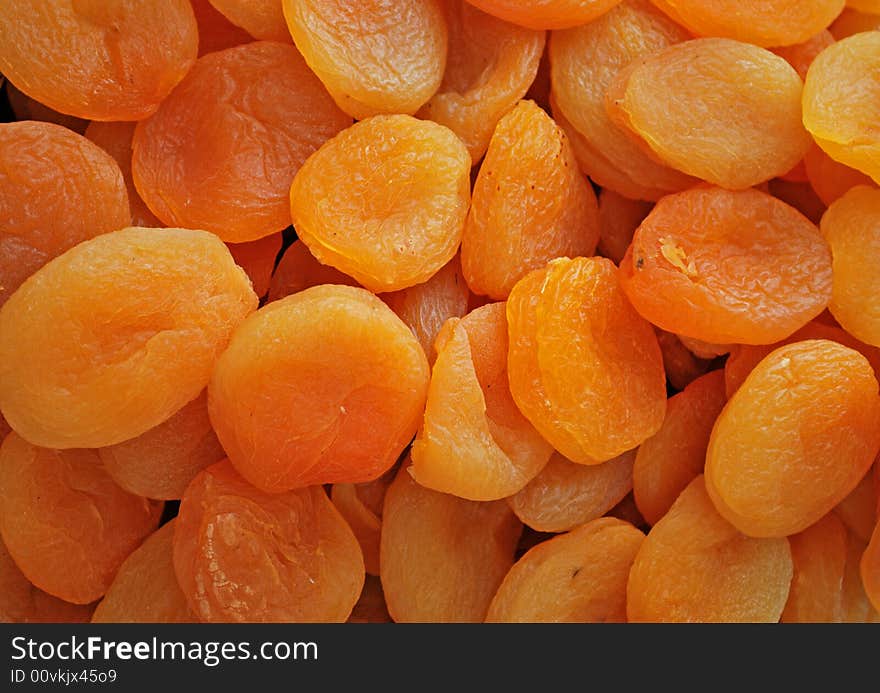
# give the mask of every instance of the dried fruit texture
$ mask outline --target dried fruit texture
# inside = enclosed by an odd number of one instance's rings
[[[702,185],[689,191],[668,196],[659,202],[637,230],[632,244],[620,266],[620,278],[624,291],[640,314],[662,329],[715,344],[767,344],[783,339],[823,311],[831,296],[831,253],[818,228],[794,209],[770,195],[756,190],[732,191]]]
[[[461,254],[464,275],[472,291],[499,300],[506,299],[515,283],[530,271],[540,268],[556,257],[593,256],[599,237],[598,205],[592,187],[581,173],[565,134],[544,111],[533,102],[522,101],[498,123],[476,181],[471,206],[464,229]]]
[[[541,543],[527,552],[510,570],[492,601],[486,622],[625,622],[627,580],[631,566],[644,538],[642,532],[626,522],[613,518],[601,518],[585,524],[567,533]]]
[[[83,137],[61,126],[33,121],[0,124],[0,263],[0,307],[25,280],[48,261],[84,240],[130,225],[129,203],[122,175],[117,164],[106,153]]]
[[[103,468],[96,452],[89,450],[56,451],[33,446],[13,432],[5,439],[0,450],[0,531],[9,553],[30,582],[52,595],[75,604],[88,604],[104,594],[122,562],[158,524],[163,504],[131,495],[115,484]]]
[[[539,63],[537,73],[524,98],[534,101],[547,112],[551,112],[550,98],[551,90],[551,72],[549,52],[548,48],[549,44],[545,41],[545,47]]]
[[[683,391],[669,399],[663,424],[659,431],[639,447],[633,471],[633,490],[636,503],[645,520],[654,526],[667,512],[681,492],[697,476],[702,474],[708,445],[712,429],[726,402],[724,372],[717,370],[695,379]]]
[[[252,36],[239,27],[233,24],[211,4],[210,0],[191,0],[198,28],[199,39],[198,56],[250,42],[254,40]]]
[[[342,109],[358,120],[377,114],[401,113],[414,114],[440,87],[446,65],[448,33],[440,0],[371,0],[359,3],[343,2],[339,0],[282,0],[282,6],[290,33],[311,68],[319,77]]]
[[[136,123],[130,122],[108,122],[92,121],[85,130],[85,137],[93,142],[110,155],[118,164],[125,183],[131,213],[130,222],[126,222],[123,226],[132,225],[142,227],[160,227],[164,226],[149,209],[138,193],[133,181],[131,165],[132,159],[132,144]]]
[[[781,347],[762,360],[727,403],[713,430],[706,457],[706,486],[720,514],[749,536],[778,537],[801,532],[828,513],[854,489],[867,472],[880,450],[880,400],[877,380],[868,361],[856,351],[828,340],[809,340]]]
[[[207,385],[214,363],[236,324],[258,305],[246,274],[236,266],[224,244],[213,234],[192,230],[127,228],[83,242],[37,271],[0,309],[0,408],[12,427],[28,441],[51,448],[102,447],[117,444],[153,429],[198,395]]]
[[[858,33],[880,29],[880,13],[869,13],[847,8],[841,13],[829,27],[829,31],[834,37],[838,41]]]
[[[863,343],[838,327],[823,324],[816,320],[809,323],[786,339],[771,345],[740,345],[736,346],[725,363],[725,377],[727,398],[730,398],[739,388],[758,363],[777,348],[785,345],[812,339],[821,339],[833,341],[860,352],[867,359],[874,369],[876,378],[880,379],[880,350]]]
[[[676,391],[682,390],[691,382],[708,371],[710,364],[708,360],[700,359],[689,350],[676,335],[655,327],[655,332],[662,353],[664,368],[669,385]]]
[[[611,121],[604,106],[605,92],[619,71],[636,59],[690,38],[688,33],[645,0],[626,0],[601,17],[578,28],[553,33],[550,42],[552,85],[551,100],[554,118],[568,133],[582,169],[598,184],[630,198],[656,200],[668,193],[691,187],[694,179],[659,162],[634,140],[631,134]]]
[[[480,622],[484,620],[492,598],[514,561],[514,555],[522,526],[504,501],[474,502],[424,488],[413,480],[405,463],[386,493],[381,541],[381,579],[389,612],[395,622]]]
[[[370,575],[379,575],[379,550],[381,530],[381,512],[377,514],[359,497],[357,484],[333,484],[331,492],[331,501],[352,530],[361,548],[366,572]]]
[[[880,189],[857,186],[831,205],[822,219],[821,229],[831,247],[833,270],[833,284],[830,311],[845,330],[863,342],[880,347],[880,302],[877,298],[880,293],[880,274],[877,270],[877,260],[880,256]]]
[[[345,622],[358,599],[364,582],[364,562],[355,536],[319,485],[274,495],[263,493],[242,479],[227,460],[203,470],[189,486],[182,500],[174,534],[173,561],[178,581],[192,612],[203,622]]]
[[[457,255],[426,282],[405,289],[380,296],[402,321],[408,325],[420,343],[432,365],[436,357],[435,340],[442,326],[449,318],[462,317],[468,313],[470,293],[462,272],[459,256]]]
[[[388,623],[392,621],[388,612],[381,583],[378,577],[367,575],[361,595],[352,612],[347,623]]]
[[[618,504],[632,490],[633,468],[636,452],[632,450],[604,463],[593,465],[574,464],[558,453],[554,453],[547,465],[520,491],[508,499],[509,505],[524,524],[536,530],[544,532],[564,532],[603,516]]]
[[[159,425],[137,437],[109,447],[99,448],[98,453],[105,468],[116,483],[131,493],[150,498],[169,500],[181,498],[187,486],[201,469],[221,460],[226,456],[211,426],[208,414],[206,393],[204,392]]]
[[[151,535],[125,559],[101,602],[97,606],[91,621],[96,623],[184,623],[196,620],[189,608],[186,598],[179,585],[174,571],[172,547],[176,520],[172,520]]]
[[[878,523],[873,532],[870,542],[865,549],[860,562],[860,572],[863,588],[875,610],[880,612],[880,523]]]
[[[446,323],[437,340],[437,356],[431,376],[423,422],[412,448],[412,475],[422,486],[475,501],[497,500],[516,493],[535,477],[549,460],[553,450],[517,408],[508,388],[507,358],[508,344],[504,303],[494,303],[478,308],[463,319],[452,319]]]
[[[474,163],[483,158],[498,121],[524,96],[535,79],[545,44],[545,34],[503,21],[482,12],[463,0],[444,0],[442,4],[449,33],[449,47],[446,68],[439,89],[419,111],[417,115],[444,125],[457,134],[465,144]]]
[[[510,389],[517,406],[554,448],[574,463],[593,464],[616,457],[654,434],[662,424],[667,399],[661,354],[652,327],[635,312],[618,285],[618,272],[611,261],[603,258],[555,259],[547,268],[530,273],[515,286],[507,303],[509,343],[508,362]]]
[[[244,29],[247,33],[257,39],[284,42],[291,42],[291,37],[284,17],[280,0],[210,0],[211,4],[233,24]]]
[[[90,121],[57,112],[23,93],[10,82],[5,85],[9,105],[16,121],[32,120],[53,123],[67,128],[79,134],[83,134]]]
[[[332,267],[318,262],[310,252],[307,246],[301,240],[297,240],[286,249],[272,276],[268,297],[269,303],[312,287],[325,284],[359,286],[355,280]]]
[[[848,8],[867,13],[880,14],[880,0],[845,0],[847,9]]]
[[[605,515],[608,517],[615,517],[631,524],[636,527],[641,528],[647,531],[648,526],[638,509],[634,499],[634,494],[630,492],[613,508]]]
[[[429,375],[427,360],[422,349],[410,330],[383,302],[363,289],[323,284],[264,306],[241,324],[216,364],[209,390],[209,413],[215,430],[232,463],[247,480],[265,491],[276,492],[321,483],[357,483],[373,480],[391,467],[416,432],[424,407]]]
[[[835,42],[834,36],[826,29],[824,29],[804,42],[788,46],[773,48],[773,52],[786,60],[798,73],[802,80],[805,79],[809,67],[818,54]]]
[[[52,596],[32,585],[17,566],[1,539],[0,542],[0,623],[85,623],[90,620],[93,609],[92,605],[81,605],[69,603]]]
[[[847,536],[847,553],[842,592],[843,602],[843,621],[849,623],[880,622],[880,615],[874,608],[866,593],[860,570],[860,564],[868,543],[849,532]]]
[[[255,293],[260,297],[265,296],[268,292],[276,259],[282,247],[282,234],[278,233],[254,241],[243,243],[227,244],[234,261],[245,270],[251,280]]]
[[[290,210],[298,235],[320,263],[332,265],[374,292],[397,291],[426,281],[456,255],[470,201],[470,158],[463,143],[448,128],[404,115],[377,116],[358,123],[337,135],[307,160],[297,174],[290,190]]]
[[[875,125],[880,114],[880,32],[869,31],[842,39],[822,52],[813,62],[806,77],[803,93],[803,122],[819,146],[832,158],[871,177],[876,182],[880,182],[880,135],[877,134]]]
[[[843,620],[843,586],[847,555],[847,529],[833,512],[803,531],[789,538],[794,570],[789,596],[781,617],[781,622],[817,623],[839,622]]]
[[[820,148],[814,144],[807,153],[804,158],[805,168],[809,182],[819,197],[826,205],[830,205],[854,187],[859,185],[874,186],[872,179],[860,172],[836,161],[829,156]]]
[[[873,470],[868,472],[862,480],[850,494],[836,506],[835,512],[849,532],[853,533],[859,540],[867,544],[877,523],[877,505],[878,497],[874,487],[874,475]]]
[[[91,120],[139,120],[151,114],[187,72],[197,56],[198,31],[191,5],[187,0],[126,0],[110,3],[99,0],[79,0],[75,2],[50,2],[46,0],[8,0],[0,10],[0,72],[31,97],[60,112]]]
[[[255,42],[202,56],[184,80],[153,116],[139,124],[134,135],[132,168],[137,189],[152,211],[167,224],[212,231],[228,242],[247,242],[281,231],[291,223],[287,194],[296,171],[324,142],[351,124],[351,119],[340,111],[294,47],[274,42]]]
[[[512,23],[535,29],[561,29],[573,27],[591,22],[618,4],[619,0],[469,0],[467,1],[486,12]]]
[[[794,568],[788,541],[784,538],[762,539],[745,536],[718,514],[706,491],[703,477],[699,476],[688,485],[665,516],[651,529],[641,546],[631,569],[627,589],[627,614],[629,622],[777,622],[787,601]]]
[[[826,205],[816,193],[809,182],[793,182],[780,177],[770,181],[768,185],[768,193],[796,209],[812,222],[818,225],[826,209]]]
[[[656,6],[697,35],[708,36],[721,36],[747,42],[766,47],[775,46],[786,46],[804,42],[827,27],[844,8],[844,0],[710,0],[651,0]]]
[[[609,188],[601,190],[598,197],[599,237],[597,249],[598,253],[619,265],[632,241],[635,231],[654,206],[649,202],[630,199],[621,195]]]
[[[745,189],[787,172],[801,160],[812,142],[801,121],[802,82],[792,66],[779,56],[753,45],[722,38],[707,38],[687,41],[635,60],[609,84],[605,99],[606,109],[614,122],[634,133],[663,162],[694,177],[731,189]]]
[[[707,360],[711,360],[717,357],[727,355],[731,350],[734,345],[726,344],[718,344],[712,343],[684,335],[677,335],[683,346],[684,346],[699,359]]]

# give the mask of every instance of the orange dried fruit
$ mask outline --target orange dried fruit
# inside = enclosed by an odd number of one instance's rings
[[[847,557],[843,583],[843,621],[849,623],[880,622],[880,615],[874,607],[866,592],[867,583],[862,581],[861,562],[866,552],[867,542],[860,539],[850,532],[847,537]]]
[[[744,535],[719,515],[708,496],[702,475],[689,484],[666,514],[649,532],[636,555],[629,577],[627,589],[627,617],[630,622],[777,622],[787,601],[793,572],[793,564],[788,541],[784,538],[754,538]]]
[[[355,605],[347,623],[388,623],[392,621],[388,612],[380,579],[375,576],[368,574],[360,597]]]
[[[544,111],[532,102],[523,101],[500,120],[491,140],[488,152],[477,177],[462,240],[461,258],[464,275],[472,291],[499,300],[506,299],[515,283],[530,271],[543,267],[548,261],[558,257],[593,256],[599,236],[598,206],[592,187],[580,171],[565,134]]]
[[[809,67],[818,54],[835,42],[835,38],[826,28],[804,42],[772,49],[773,52],[782,57],[797,71],[799,76],[804,80]]]
[[[872,13],[864,12],[847,7],[837,17],[829,27],[829,31],[834,37],[838,41],[856,34],[880,29],[880,13],[876,12]]]
[[[386,493],[383,516],[381,543],[381,578],[389,613],[396,622],[482,622],[493,596],[512,565],[522,526],[504,501],[474,502],[424,488],[412,479],[406,461]]]
[[[872,179],[860,172],[834,160],[819,147],[814,144],[806,154],[804,160],[805,168],[808,180],[820,199],[827,205],[831,204],[842,196],[849,190],[857,186],[874,186]]]
[[[429,374],[425,353],[407,326],[380,300],[362,288],[322,284],[264,306],[239,326],[215,367],[209,390],[209,410],[212,424],[233,465],[243,477],[266,492],[275,492],[322,483],[357,483],[373,480],[391,467],[416,432],[424,406]]]
[[[333,266],[373,291],[397,291],[426,281],[456,255],[470,200],[470,158],[465,147],[449,128],[403,115],[370,117],[341,132],[307,160],[294,179],[290,191],[290,205],[293,222],[299,236],[319,262]]]
[[[627,198],[611,189],[606,188],[601,190],[598,197],[599,237],[597,248],[598,254],[611,260],[618,266],[621,262],[632,240],[634,233],[653,207],[653,203]]]
[[[331,501],[348,524],[357,539],[363,554],[366,574],[379,576],[379,553],[381,530],[381,507],[378,513],[368,506],[359,495],[359,488],[367,484],[336,483],[332,485],[331,496]],[[385,476],[369,484],[381,484],[383,489],[387,487],[387,482],[383,482]]]
[[[242,28],[253,37],[260,40],[269,40],[283,42],[291,42],[291,37],[286,24],[280,0],[210,0],[213,7],[221,13],[233,24]]]
[[[706,487],[719,512],[741,531],[753,537],[781,537],[802,531],[826,515],[858,485],[880,451],[880,400],[877,381],[869,362],[860,353],[830,340],[809,340],[780,347],[761,361],[729,400],[714,427],[706,455]]]
[[[206,231],[128,228],[85,241],[52,261],[28,279],[0,310],[0,408],[12,427],[29,442],[52,448],[103,447],[133,438],[160,424],[201,392],[207,384],[216,359],[237,323],[256,307],[257,301],[246,274],[236,266],[222,241]]]
[[[250,42],[254,38],[241,28],[233,24],[213,6],[210,0],[191,0],[198,28],[199,39],[198,56]]]
[[[281,250],[283,241],[281,232],[257,240],[243,243],[231,243],[227,244],[231,254],[236,263],[245,270],[251,280],[255,292],[259,297],[267,296],[276,259]]]
[[[664,368],[669,385],[676,391],[682,390],[691,382],[708,371],[710,366],[710,361],[699,358],[685,346],[678,336],[655,327],[656,334],[663,358]]]
[[[818,225],[826,209],[826,205],[816,193],[810,182],[795,182],[779,177],[768,182],[768,193],[799,211],[813,223]]]
[[[0,451],[0,531],[8,551],[29,581],[51,595],[76,604],[89,604],[104,594],[122,562],[158,524],[163,504],[130,494],[115,484],[103,468],[96,452],[91,450],[58,451],[33,446],[13,432],[4,440]]]
[[[5,82],[6,95],[15,121],[26,121],[31,120],[52,123],[65,127],[79,134],[83,134],[89,124],[87,120],[61,113],[48,107],[19,90],[12,82]],[[0,78],[0,87],[3,87],[4,80]]]
[[[319,485],[272,495],[261,492],[242,479],[227,460],[204,469],[188,487],[181,503],[173,538],[173,563],[178,582],[193,613],[203,622],[345,622],[357,601],[364,582],[364,562],[355,536]]]
[[[866,544],[870,541],[873,530],[877,523],[877,510],[878,498],[875,487],[873,468],[865,476],[855,489],[835,507],[834,511],[846,527],[849,532],[855,535],[858,539]]]
[[[510,22],[535,29],[561,29],[589,23],[618,4],[621,0],[467,0],[472,4],[486,12]]]
[[[638,312],[662,329],[715,344],[753,344],[772,343],[783,339],[823,311],[831,295],[831,259],[828,247],[817,227],[793,208],[765,193],[756,190],[730,191],[715,187],[703,186],[669,196],[659,202],[638,229],[620,268],[621,285]]]
[[[268,300],[272,302],[314,286],[325,284],[332,284],[358,286],[355,280],[330,266],[319,263],[302,241],[296,239],[284,252],[273,274],[270,285]]]
[[[611,261],[603,258],[577,258],[553,260],[546,268],[529,273],[513,289],[507,304],[509,341],[508,370],[511,394],[519,409],[552,446],[572,462],[593,464],[618,456],[654,434],[661,426],[667,401],[661,353],[651,326],[635,312],[618,284],[618,271]]]

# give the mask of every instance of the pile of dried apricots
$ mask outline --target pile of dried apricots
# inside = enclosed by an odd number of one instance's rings
[[[288,622],[463,621],[880,621],[880,187],[880,1],[866,0],[7,0],[0,4],[0,65],[9,114],[0,129],[0,618],[6,621]]]

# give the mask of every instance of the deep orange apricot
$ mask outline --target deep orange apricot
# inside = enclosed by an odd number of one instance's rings
[[[247,43],[252,41],[253,37],[243,29],[233,24],[213,6],[210,0],[191,0],[198,28],[199,39],[198,52],[199,57],[205,54]]]
[[[860,563],[860,574],[864,590],[875,610],[880,612],[880,523],[878,523],[873,532],[870,542],[864,550]]]
[[[467,0],[472,4],[486,12],[510,22],[535,29],[562,29],[589,23],[618,4],[622,0]]]
[[[210,0],[213,7],[221,13],[233,24],[243,29],[254,38],[261,40],[269,40],[283,42],[291,42],[291,37],[284,17],[280,0]]]
[[[267,296],[276,259],[282,247],[282,233],[277,233],[257,240],[244,243],[231,243],[227,245],[236,263],[245,270],[251,280],[254,291],[260,297]]]
[[[368,574],[360,597],[355,605],[347,622],[352,623],[388,623],[392,621],[388,612],[380,579],[375,576]]]
[[[331,501],[352,530],[361,548],[363,556],[366,574],[379,576],[379,553],[381,530],[381,512],[377,514],[365,504],[358,494],[358,484],[337,483],[332,485],[331,496]]]
[[[656,334],[663,358],[664,368],[669,385],[676,391],[682,390],[691,382],[708,371],[710,366],[710,361],[699,358],[685,346],[678,336],[655,327]]]
[[[772,49],[773,52],[782,57],[797,71],[802,80],[805,79],[808,69],[817,55],[835,42],[835,38],[826,28],[804,42]]]
[[[635,231],[654,206],[649,202],[631,199],[617,193],[609,187],[601,190],[598,197],[599,237],[597,248],[598,253],[619,265],[632,241]]]
[[[6,95],[15,121],[25,121],[29,120],[47,122],[62,126],[83,135],[90,121],[53,110],[19,90],[12,82],[5,82]],[[4,80],[0,78],[0,87],[4,86]]]
[[[804,160],[805,168],[809,182],[822,201],[827,205],[831,204],[842,196],[849,190],[857,186],[875,186],[873,180],[863,173],[836,161],[823,151],[819,146],[814,144],[806,154]]]
[[[311,287],[323,284],[330,284],[358,286],[356,281],[333,267],[321,264],[311,253],[306,245],[301,240],[297,240],[286,249],[273,274],[270,285],[268,300],[272,302]]]
[[[865,476],[855,489],[835,507],[834,511],[846,527],[849,532],[855,535],[858,539],[866,544],[870,541],[873,530],[877,523],[877,503],[878,497],[875,489],[874,479],[875,475],[872,468]]]
[[[876,12],[871,13],[861,11],[847,7],[837,17],[829,27],[829,31],[834,37],[838,41],[858,33],[869,31],[874,31],[880,29],[880,13]]]

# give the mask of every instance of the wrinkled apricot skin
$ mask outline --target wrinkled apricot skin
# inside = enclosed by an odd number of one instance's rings
[[[96,452],[89,450],[56,451],[33,446],[13,432],[5,440],[0,448],[0,532],[10,554],[29,581],[51,595],[76,604],[89,604],[105,593],[121,563],[158,524],[163,504],[131,495],[116,485],[102,468]]]
[[[547,532],[564,532],[596,519],[612,510],[632,490],[633,466],[636,455],[635,450],[631,450],[614,459],[595,465],[575,464],[556,452],[547,464],[522,490],[506,499],[509,505],[524,524],[538,531]]]
[[[681,392],[669,399],[663,425],[656,434],[642,443],[637,452],[633,472],[633,490],[636,503],[641,513],[649,524],[654,525],[662,518],[685,487],[703,471],[706,452],[713,426],[726,401],[724,371],[717,370],[695,379]]]
[[[627,617],[629,622],[777,622],[787,601],[794,567],[789,544],[785,538],[754,538],[743,535],[718,514],[708,496],[702,476],[698,476],[684,490],[665,516],[651,529],[637,553],[629,576],[627,588]]]
[[[442,4],[449,32],[449,50],[443,80],[438,90],[418,112],[418,117],[432,120],[453,130],[464,142],[474,163],[483,158],[498,120],[524,96],[535,79],[545,44],[545,34],[502,21],[480,11],[464,0],[443,0]]]
[[[283,11],[291,36],[312,70],[322,81],[341,108],[356,119],[382,114],[398,113],[413,114],[436,92],[441,83],[447,58],[448,34],[440,0],[372,0],[355,4],[341,0],[282,0]]]
[[[503,581],[490,606],[486,622],[626,622],[626,584],[632,563],[644,538],[642,532],[625,522],[614,518],[600,518],[544,542],[528,551],[511,569]]]
[[[833,274],[832,296],[829,308],[834,316],[845,330],[863,342],[880,347],[880,275],[877,271],[877,259],[880,255],[880,190],[860,186],[852,189],[831,205],[822,219],[821,229],[831,247]]]
[[[553,260],[545,269],[532,272],[516,284],[507,303],[509,344],[508,359],[510,391],[519,409],[553,447],[571,461],[582,464],[594,464],[621,455],[658,431],[667,405],[662,358],[653,329],[632,308],[618,285],[618,272],[611,261],[598,257]]]
[[[360,547],[351,530],[319,485],[279,494],[265,494],[244,481],[226,460],[203,470],[186,490],[175,525],[173,545],[174,571],[192,612],[204,622],[345,622],[352,610],[364,584],[364,565]]]
[[[504,303],[494,303],[478,308],[461,320],[453,319],[447,322],[437,340],[437,356],[428,390],[424,419],[412,448],[412,475],[422,486],[472,500],[487,501],[502,499],[519,491],[544,467],[552,453],[552,448],[517,409],[509,390],[507,372],[507,328]]]
[[[211,0],[211,4],[235,25],[241,27],[256,39],[284,42],[290,42],[291,38],[282,11],[281,3],[275,0]]]
[[[281,232],[258,240],[245,243],[227,244],[231,254],[237,265],[243,268],[251,280],[254,291],[260,298],[266,296],[270,286],[271,278],[275,265],[276,259],[281,250],[283,241]]]
[[[138,192],[155,215],[167,225],[208,230],[233,243],[249,242],[280,231],[291,223],[287,195],[296,170],[326,141],[352,122],[334,103],[293,45],[265,42],[254,42],[203,56],[153,116],[137,125],[133,142],[132,172]]]
[[[605,96],[606,109],[612,120],[641,138],[654,154],[667,165],[699,179],[731,189],[744,189],[785,173],[801,160],[812,142],[801,122],[802,83],[796,71],[783,59],[757,46],[721,38],[688,40],[636,60],[614,78]]]
[[[323,284],[266,305],[239,326],[215,367],[209,390],[209,413],[214,428],[233,465],[245,479],[269,493],[323,483],[355,483],[371,481],[391,467],[416,432],[424,406],[429,374],[425,353],[407,326],[379,299],[361,288]]]
[[[818,229],[797,211],[769,195],[756,190],[731,191],[704,186],[663,198],[640,226],[620,266],[621,285],[638,313],[666,331],[716,344],[765,344],[782,340],[822,312],[831,297],[831,257],[827,244]]]
[[[381,578],[389,613],[395,622],[483,622],[494,593],[512,565],[522,526],[504,501],[474,502],[424,488],[414,481],[405,462],[385,495],[380,554]]]
[[[290,190],[291,215],[299,236],[319,262],[333,266],[374,292],[397,291],[426,281],[456,255],[470,201],[470,158],[462,142],[448,128],[402,114],[369,118],[340,133],[309,158],[296,175]]]
[[[470,3],[488,13],[510,22],[535,29],[562,29],[577,26],[594,20],[618,4],[621,0],[468,0]]]
[[[150,115],[186,73],[196,58],[198,30],[190,3],[185,0],[120,0],[110,3],[99,0],[59,1],[45,0],[7,0],[0,9],[0,71],[25,93],[57,111],[92,120],[138,120]]]
[[[120,567],[113,581],[92,616],[92,623],[187,623],[195,620],[190,610],[186,599],[178,584],[173,564],[172,553],[175,521],[171,521],[145,539],[143,543],[129,555]]]
[[[827,27],[843,9],[846,0],[651,0],[656,6],[697,35],[726,37],[766,47],[775,46],[786,46],[803,42]]]
[[[25,282],[0,310],[0,408],[12,427],[29,442],[52,448],[103,447],[127,440],[152,429],[198,395],[207,384],[217,356],[225,346],[233,327],[258,305],[247,276],[233,262],[228,250],[216,236],[199,230],[128,228],[87,241],[50,262]]]
[[[541,268],[549,261],[558,257],[593,256],[599,236],[598,206],[592,187],[580,172],[573,152],[565,134],[542,109],[532,102],[525,101],[520,103],[498,123],[476,181],[462,239],[462,268],[469,287],[475,292],[499,300],[506,299],[515,283],[530,271]]]
[[[297,240],[285,250],[272,276],[268,297],[269,303],[311,287],[323,284],[330,284],[359,286],[356,281],[333,267],[319,263],[310,252],[307,246],[302,241]]]
[[[0,307],[27,278],[48,261],[84,240],[130,225],[129,201],[120,169],[109,155],[83,137],[57,125],[28,121],[0,124],[0,258]]]
[[[880,183],[880,140],[875,125],[880,114],[880,32],[869,31],[842,39],[825,50],[814,60],[807,74],[803,94],[803,122],[819,146],[833,159],[871,177],[876,183]]]
[[[867,472],[880,450],[880,401],[878,383],[870,364],[860,353],[834,342],[823,340],[808,340],[778,348],[757,365],[726,405],[714,427],[707,452],[705,472],[707,489],[720,514],[748,536],[779,537],[801,532],[828,513],[854,489]]]

